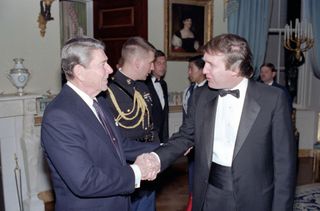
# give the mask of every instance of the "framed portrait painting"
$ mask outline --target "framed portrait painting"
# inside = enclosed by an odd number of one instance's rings
[[[201,53],[200,48],[208,41],[209,41],[212,35],[212,11],[213,9],[212,0],[165,0],[165,20],[164,41],[165,47],[164,47],[168,60],[186,60],[191,57],[197,55]]]

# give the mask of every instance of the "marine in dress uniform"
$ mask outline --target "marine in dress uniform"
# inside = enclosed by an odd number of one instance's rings
[[[129,78],[122,73],[120,68],[110,80],[106,98],[109,106],[114,116],[115,123],[119,128],[124,136],[140,142],[160,142],[158,134],[153,126],[151,113],[152,105],[152,100],[147,85],[142,81],[136,81]],[[155,187],[153,182],[142,182],[141,188],[133,193],[132,198],[132,206],[131,210],[155,210]]]

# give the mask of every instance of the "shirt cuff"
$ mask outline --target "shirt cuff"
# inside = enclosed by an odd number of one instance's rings
[[[140,188],[141,178],[141,173],[140,168],[135,164],[133,164],[129,166],[132,168],[132,169],[134,173],[135,177],[135,188]]]

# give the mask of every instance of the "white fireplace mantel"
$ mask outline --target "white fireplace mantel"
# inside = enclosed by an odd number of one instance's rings
[[[34,125],[34,118],[37,113],[36,99],[42,96],[34,94],[29,94],[24,96],[8,95],[0,95],[0,141],[1,159],[4,199],[6,211],[19,211],[19,203],[17,191],[15,172],[16,165],[15,156],[16,154],[18,161],[18,165],[21,170],[21,178],[22,196],[24,211],[44,211],[44,202],[38,198],[37,194],[40,192],[50,190],[49,178],[46,170],[42,152],[40,145],[40,127]]]

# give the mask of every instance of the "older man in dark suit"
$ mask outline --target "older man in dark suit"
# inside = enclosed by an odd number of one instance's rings
[[[204,47],[204,57],[205,65],[203,71],[208,81],[208,86],[217,90],[204,89],[199,96],[197,102],[193,101],[186,119],[178,132],[172,136],[167,145],[155,151],[160,159],[162,169],[167,167],[189,147],[194,146],[195,152],[195,168],[193,196],[193,210],[245,211],[251,210],[268,211],[291,211],[293,207],[293,200],[296,177],[296,146],[294,142],[290,115],[285,93],[280,90],[249,79],[253,74],[253,69],[251,63],[252,56],[247,41],[238,35],[228,34],[222,34],[209,41]],[[151,153],[150,158],[156,157],[155,153]]]
[[[41,134],[41,140],[50,169],[55,196],[55,210],[61,211],[82,210],[90,211],[123,210],[129,210],[130,195],[140,184],[140,180],[155,177],[155,173],[150,173],[146,171],[148,167],[139,159],[132,165],[127,165],[126,160],[134,160],[137,155],[144,152],[153,150],[158,144],[143,144],[125,139],[114,125],[114,121],[107,108],[106,103],[103,98],[97,100],[96,95],[107,89],[107,83],[108,77],[112,70],[108,63],[108,59],[104,51],[104,46],[100,41],[90,38],[81,37],[72,39],[66,43],[62,50],[62,60],[61,65],[68,81],[59,94],[46,108],[43,118]]]

